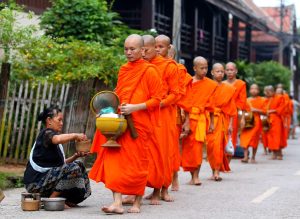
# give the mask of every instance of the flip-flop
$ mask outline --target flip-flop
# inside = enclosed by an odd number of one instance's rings
[[[102,206],[102,211],[105,213],[110,215],[115,214],[124,214],[124,210],[119,210],[116,208],[114,208],[110,209],[110,207],[104,206],[103,208]]]

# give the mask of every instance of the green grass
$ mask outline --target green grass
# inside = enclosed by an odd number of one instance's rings
[[[19,188],[24,186],[23,183],[23,177],[17,174],[11,173],[4,173],[0,172],[0,189],[5,190],[3,189],[15,188]]]

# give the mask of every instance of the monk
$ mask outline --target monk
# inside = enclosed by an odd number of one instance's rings
[[[234,118],[233,125],[232,138],[232,142],[235,148],[236,148],[238,135],[239,127],[239,123],[242,130],[245,124],[245,114],[247,98],[246,88],[246,84],[243,80],[237,79],[237,75],[238,71],[236,66],[234,62],[229,62],[226,64],[225,73],[228,79],[225,82],[235,87],[236,89],[234,97],[234,100],[236,105],[237,111],[241,111],[242,113],[240,120],[239,121],[238,113]],[[231,160],[231,156],[228,156],[229,163]]]
[[[249,115],[252,113],[254,119],[253,122],[253,127],[249,128],[244,128],[241,133],[240,138],[240,144],[242,148],[243,146],[244,152],[244,157],[241,161],[244,163],[248,163],[249,159],[248,157],[249,151],[249,147],[253,148],[252,149],[252,154],[251,163],[256,163],[255,157],[257,152],[257,148],[259,143],[259,141],[261,134],[262,129],[262,125],[260,117],[263,112],[264,102],[265,100],[261,97],[259,95],[259,88],[257,84],[252,84],[249,92],[251,96],[247,99],[247,103],[248,107],[247,112]]]
[[[143,45],[143,40],[141,36],[134,34],[127,37],[124,46],[124,51],[128,61],[125,65],[121,66],[118,76],[118,82],[115,90],[121,101],[120,112],[125,115],[132,115],[133,122],[139,137],[133,140],[128,129],[117,141],[122,146],[118,149],[99,147],[105,140],[99,131],[96,132],[91,151],[99,154],[90,172],[89,177],[97,182],[103,182],[107,188],[111,190],[113,194],[114,202],[108,207],[103,207],[102,211],[109,214],[123,214],[124,210],[122,206],[122,194],[135,195],[135,199],[133,205],[128,211],[130,213],[140,213],[141,200],[147,183],[149,166],[148,151],[151,146],[151,138],[153,134],[153,123],[156,119],[156,112],[160,104],[162,87],[161,80],[155,67],[142,59]]]
[[[147,197],[153,200],[154,196],[156,202],[156,198],[160,192],[160,196],[163,201],[170,202],[174,201],[174,198],[169,195],[168,191],[168,187],[171,185],[173,173],[173,168],[172,166],[175,155],[175,151],[174,147],[177,143],[178,148],[178,141],[176,138],[176,108],[175,104],[178,98],[179,93],[178,78],[178,68],[176,62],[172,60],[167,57],[165,52],[170,48],[170,40],[167,36],[158,36],[158,40],[154,39],[152,35],[144,35],[143,37],[145,45],[145,52],[144,59],[155,65],[158,69],[160,74],[163,85],[162,98],[160,105],[160,122],[161,126],[160,129],[154,129],[157,133],[159,144],[162,150],[163,157],[162,161],[164,166],[164,180],[163,185],[161,189],[154,188],[154,193]],[[161,45],[163,49],[159,53],[157,49],[157,44]],[[161,41],[161,37],[162,37],[162,43]]]
[[[263,127],[261,133],[261,138],[264,149],[264,155],[268,155],[269,149],[268,150],[267,136],[266,131],[263,130]],[[267,98],[267,87],[269,86],[265,86],[264,89],[264,97],[262,97],[264,103],[266,102]]]
[[[178,171],[180,170],[181,158],[181,152],[179,141],[178,143],[178,147],[174,146],[175,152],[175,156],[173,162],[173,177],[171,190],[173,191],[177,191],[179,190]],[[187,83],[184,82],[188,81],[191,77],[184,65],[180,63],[177,63],[179,80],[179,90],[178,101],[180,101],[180,99],[186,95],[186,91]],[[177,134],[176,139],[180,139],[180,137],[182,133],[183,123],[185,119],[185,113],[183,109],[182,109],[177,105],[176,123],[177,125]],[[172,45],[170,45],[170,48],[168,52],[168,56],[172,59],[175,60],[176,52],[176,48]]]
[[[189,184],[198,186],[202,184],[199,178],[200,167],[201,167],[203,156],[203,151],[202,147],[206,141],[206,133],[214,131],[214,108],[213,99],[218,83],[206,77],[208,69],[208,64],[206,59],[199,56],[194,59],[193,63],[195,74],[190,81],[187,90],[187,95],[181,101],[182,106],[185,110],[189,112],[189,124],[191,132],[187,137],[182,139],[182,166],[185,171],[189,171],[191,174],[191,180]]]
[[[208,133],[207,138],[207,157],[212,170],[212,175],[211,179],[217,181],[221,181],[222,179],[220,176],[220,171],[230,171],[228,161],[225,152],[225,148],[228,141],[228,135],[232,134],[233,123],[233,119],[236,114],[236,108],[235,103],[233,97],[235,93],[235,89],[234,87],[223,82],[222,81],[224,77],[224,66],[219,63],[215,63],[212,68],[211,72],[214,80],[218,83],[214,96],[214,132]]]
[[[289,135],[290,128],[291,122],[291,118],[293,110],[291,105],[291,101],[288,94],[283,90],[283,86],[282,84],[278,84],[276,89],[276,93],[277,95],[281,95],[284,99],[284,103],[285,107],[284,108],[284,112],[282,116],[284,131],[282,134],[283,136],[281,145],[285,147],[287,146],[287,142]]]
[[[269,118],[270,128],[267,132],[267,139],[268,147],[272,152],[272,158],[270,159],[277,160],[275,159],[281,160],[283,159],[282,152],[282,150],[284,146],[280,145],[282,144],[282,138],[285,136],[282,136],[283,130],[283,125],[282,116],[284,112],[284,99],[282,95],[275,95],[275,91],[273,86],[268,86],[267,89],[267,99],[265,103],[264,104],[264,111],[268,116]]]

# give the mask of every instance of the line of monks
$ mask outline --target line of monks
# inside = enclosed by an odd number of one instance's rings
[[[133,205],[128,209],[128,213],[140,213],[141,202],[146,187],[153,188],[153,192],[145,198],[150,200],[150,205],[159,205],[161,200],[168,202],[175,201],[168,192],[170,186],[173,191],[179,190],[178,172],[181,167],[192,175],[189,184],[198,186],[202,184],[199,178],[199,173],[203,159],[203,148],[206,148],[208,160],[212,170],[211,180],[221,181],[220,172],[229,172],[231,156],[225,153],[226,144],[231,141],[236,148],[239,126],[242,127],[240,144],[246,149],[243,162],[248,162],[248,148],[252,147],[254,152],[251,161],[255,162],[255,154],[261,133],[263,133],[263,142],[266,148],[273,152],[273,159],[282,159],[282,148],[286,147],[287,141],[288,111],[286,107],[287,96],[280,87],[276,95],[273,87],[269,86],[265,88],[265,98],[259,96],[259,89],[257,85],[252,85],[250,89],[251,97],[247,99],[246,88],[246,83],[236,78],[237,72],[236,64],[228,62],[225,67],[219,63],[214,64],[211,71],[213,79],[206,77],[208,70],[208,61],[202,57],[196,57],[193,62],[194,76],[190,76],[184,66],[174,61],[175,49],[170,43],[170,38],[164,35],[160,35],[155,38],[150,35],[141,36],[134,34],[127,37],[124,44],[124,51],[128,62],[122,66],[119,71],[117,84],[115,90],[121,101],[120,112],[125,115],[131,114],[139,138],[133,139],[128,129],[118,140],[122,148],[115,149],[100,147],[107,139],[96,130],[91,152],[97,153],[97,158],[89,174],[90,178],[95,181],[104,183],[106,187],[112,191],[114,202],[109,206],[103,206],[102,211],[109,214],[124,214],[123,204]],[[249,114],[252,114],[253,126],[249,128],[244,128],[247,124]],[[263,129],[261,114],[267,118],[268,129]],[[227,79],[223,80],[226,73]],[[124,199],[121,195],[127,195]]]

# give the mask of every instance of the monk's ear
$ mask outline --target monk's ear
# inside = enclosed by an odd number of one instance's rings
[[[193,69],[195,73],[196,71],[196,66],[194,64]]]

